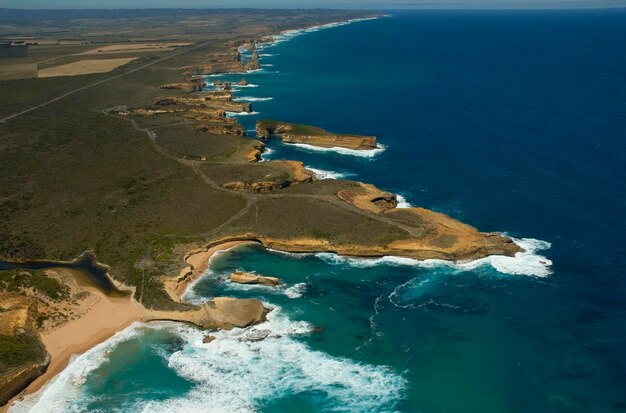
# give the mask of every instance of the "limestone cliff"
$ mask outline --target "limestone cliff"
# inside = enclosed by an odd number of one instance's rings
[[[269,166],[275,167],[276,172],[262,176],[252,180],[226,182],[223,186],[228,189],[230,189],[247,192],[264,193],[275,191],[275,190],[311,181],[315,179],[314,173],[306,169],[302,162],[294,161],[271,161],[263,164]]]
[[[370,212],[377,213],[396,208],[398,202],[395,194],[383,191],[370,184],[366,184],[358,182],[356,186],[339,191],[337,194],[340,198],[356,207]]]
[[[257,274],[245,272],[235,272],[230,275],[230,281],[241,284],[256,284],[268,286],[276,286],[280,283],[279,279],[275,277],[263,276]]]
[[[50,362],[50,358],[41,342],[37,328],[37,300],[20,294],[4,292],[0,292],[0,405],[4,404],[25,388],[34,380],[45,372]]]
[[[197,107],[219,109],[228,112],[252,112],[252,105],[248,102],[236,102],[232,100],[232,95],[228,95],[229,92],[220,91],[199,96],[176,96],[157,98],[154,102],[154,106],[184,105],[191,107]]]
[[[256,131],[258,139],[266,139],[273,135],[279,136],[284,143],[293,143],[304,144],[326,148],[337,147],[356,150],[369,150],[377,148],[376,138],[372,136],[366,136],[346,134],[334,134],[326,131],[320,128],[304,125],[283,122],[264,120],[259,120],[256,125]]]
[[[188,311],[151,311],[144,317],[144,321],[165,320],[169,320],[187,322],[205,329],[231,329],[237,327],[241,328],[260,323],[266,320],[266,316],[269,310],[263,306],[261,301],[254,299],[241,299],[226,297],[215,297],[196,308]]]

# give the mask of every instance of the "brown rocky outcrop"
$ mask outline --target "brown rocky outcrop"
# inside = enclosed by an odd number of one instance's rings
[[[257,162],[261,159],[261,155],[262,153],[265,149],[265,145],[261,143],[262,144],[256,145],[255,145],[248,150],[244,155],[244,159],[248,162]]]
[[[280,282],[278,278],[274,277],[262,276],[256,274],[245,272],[235,272],[230,275],[230,281],[241,284],[256,284],[268,286],[272,286],[273,287],[279,285]]]
[[[254,299],[240,299],[228,297],[215,297],[195,309],[187,311],[159,311],[151,310],[147,312],[143,319],[145,321],[167,320],[185,322],[193,324],[204,329],[231,329],[237,327],[243,328],[266,321],[266,314],[270,311],[264,307],[261,301]]]
[[[342,199],[356,207],[370,212],[377,213],[396,208],[398,202],[395,194],[383,191],[370,184],[366,184],[358,182],[354,187],[339,191],[337,195]]]
[[[261,66],[259,60],[250,60],[246,65],[246,70],[249,71],[257,70],[261,69]]]
[[[416,222],[419,218],[425,221],[420,222],[421,234],[413,236],[408,233],[405,239],[390,242],[383,245],[371,245],[341,242],[325,239],[300,237],[288,238],[278,238],[252,232],[226,238],[213,242],[208,245],[215,245],[231,241],[257,241],[265,247],[282,251],[298,253],[330,252],[345,256],[364,257],[373,257],[394,256],[412,258],[421,260],[430,259],[439,259],[453,261],[473,260],[493,255],[513,256],[523,250],[509,238],[498,233],[481,233],[476,229],[443,214],[432,213],[442,216],[433,221],[427,213],[416,217]]]
[[[45,350],[40,340],[35,321],[37,314],[36,310],[38,303],[36,299],[14,293],[0,292],[0,340],[5,350],[12,353],[2,355],[2,361],[0,365],[0,405],[3,405],[29,385],[34,380],[45,372],[51,360],[49,355]],[[22,361],[17,363],[15,357]],[[12,360],[4,360],[5,356]]]
[[[248,84],[247,80],[244,78],[243,78],[235,84],[238,84],[236,85],[243,86],[247,86]]]
[[[264,193],[270,192],[290,186],[313,181],[315,177],[314,173],[306,169],[303,163],[298,161],[270,161],[272,165],[277,165],[278,171],[274,176],[265,176],[253,181],[235,181],[226,183],[222,186],[229,189],[247,192]]]
[[[283,122],[261,120],[256,123],[256,131],[258,139],[266,139],[273,135],[278,135],[284,143],[296,143],[328,148],[334,147],[338,147],[356,150],[369,150],[377,148],[376,138],[372,136],[366,136],[346,134],[334,134],[326,131],[320,128]]]
[[[247,63],[246,66],[246,70],[248,71],[261,69],[261,66],[258,52],[255,47],[252,57]]]
[[[199,97],[191,96],[175,96],[155,99],[154,105],[158,106],[181,105],[185,105],[191,107],[211,108],[221,110],[228,112],[252,112],[252,105],[247,102],[239,102],[231,101],[232,97],[224,94],[230,92],[213,92]]]

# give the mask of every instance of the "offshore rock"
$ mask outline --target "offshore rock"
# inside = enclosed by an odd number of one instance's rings
[[[241,284],[258,284],[273,287],[279,285],[280,281],[279,279],[275,277],[261,276],[256,274],[245,272],[235,272],[230,275],[230,281]]]

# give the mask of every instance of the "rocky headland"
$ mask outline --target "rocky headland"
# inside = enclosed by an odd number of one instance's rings
[[[271,136],[279,136],[283,143],[298,144],[303,144],[326,148],[331,148],[336,147],[357,150],[370,150],[378,148],[375,136],[365,136],[349,134],[335,134],[316,127],[269,120],[259,120],[256,124],[256,134],[259,139],[267,139]]]

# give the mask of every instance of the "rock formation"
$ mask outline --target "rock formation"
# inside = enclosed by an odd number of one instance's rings
[[[290,186],[313,181],[315,177],[314,173],[305,168],[303,163],[298,161],[270,161],[271,164],[277,166],[277,172],[272,175],[259,176],[258,179],[251,181],[238,181],[228,182],[223,185],[225,188],[230,189],[247,192],[266,193]]]
[[[196,107],[218,109],[228,112],[252,112],[252,105],[247,102],[236,102],[232,100],[232,96],[231,92],[217,91],[215,92],[207,93],[200,96],[175,96],[155,99],[154,105],[159,106],[180,105],[184,105],[188,107]]]
[[[235,272],[230,275],[230,281],[241,284],[258,284],[273,287],[279,285],[280,282],[278,278],[274,277],[262,276],[256,274],[245,272]]]
[[[337,195],[342,199],[360,209],[375,213],[379,213],[396,208],[398,202],[395,194],[383,191],[370,184],[366,184],[358,182],[355,186],[350,188],[339,191]]]
[[[258,51],[255,49],[251,58],[247,63],[246,66],[246,70],[248,71],[261,69],[261,68]]]
[[[34,380],[45,372],[51,360],[40,340],[36,322],[37,314],[36,309],[38,305],[37,300],[14,293],[1,292],[0,297],[0,344],[3,354],[0,355],[0,405],[4,404],[26,387]]]
[[[247,80],[244,78],[241,79],[241,80],[236,83],[239,86],[247,86],[248,84]]]
[[[266,139],[273,135],[279,135],[283,143],[296,143],[328,148],[334,147],[338,147],[356,150],[369,150],[377,148],[376,138],[372,136],[366,136],[346,134],[334,134],[326,131],[320,128],[283,122],[264,120],[259,120],[256,125],[256,131],[258,139]]]

